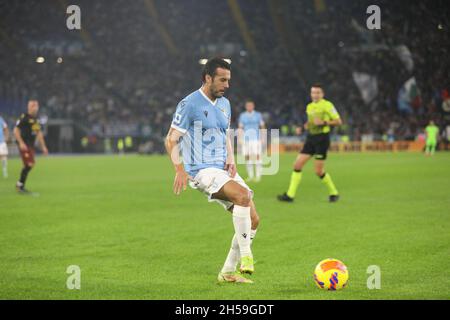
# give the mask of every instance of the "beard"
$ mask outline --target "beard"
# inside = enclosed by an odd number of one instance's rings
[[[219,98],[223,97],[223,96],[225,92],[226,91],[221,91],[213,89],[211,91],[211,95],[215,98]]]

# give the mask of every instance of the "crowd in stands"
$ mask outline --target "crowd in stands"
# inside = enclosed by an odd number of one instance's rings
[[[81,8],[82,30],[68,30],[66,26],[67,15],[62,2],[27,0],[2,2],[0,9],[0,26],[2,33],[0,44],[0,114],[12,125],[16,117],[25,110],[26,100],[31,97],[39,98],[42,113],[50,119],[70,119],[87,134],[99,137],[117,137],[127,135],[161,141],[166,133],[177,103],[186,95],[201,86],[199,59],[219,55],[232,58],[232,83],[228,95],[233,107],[233,126],[243,107],[244,98],[253,98],[270,128],[299,125],[305,121],[304,109],[309,99],[309,84],[319,81],[323,84],[328,98],[333,101],[347,124],[335,133],[349,136],[354,140],[387,137],[392,140],[415,139],[431,118],[443,127],[448,123],[441,106],[449,94],[448,24],[443,13],[444,1],[434,1],[432,5],[418,2],[414,5],[404,1],[381,1],[382,30],[366,30],[368,1],[324,1],[325,8],[316,8],[316,1],[275,1],[238,0],[239,7],[255,48],[249,48],[227,1],[176,0],[160,1],[75,1]],[[415,77],[421,95],[409,111],[398,110],[398,90],[409,77]],[[353,72],[365,72],[376,76],[378,88],[376,96],[369,102],[363,100],[352,76]],[[399,44],[409,48],[414,65],[413,69],[407,69],[394,51]],[[45,63],[36,63],[37,56],[45,57]]]

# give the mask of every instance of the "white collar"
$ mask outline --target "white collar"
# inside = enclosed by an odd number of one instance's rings
[[[202,87],[199,90],[199,91],[205,99],[207,99],[211,104],[215,106],[217,103],[217,99],[218,101],[217,97],[216,100],[214,102],[203,92]]]

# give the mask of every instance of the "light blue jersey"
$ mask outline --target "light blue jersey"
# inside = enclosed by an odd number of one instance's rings
[[[199,89],[183,99],[178,105],[172,121],[171,127],[179,131],[184,134],[181,143],[181,150],[184,166],[187,173],[193,177],[197,174],[199,170],[206,168],[215,168],[224,169],[227,155],[226,140],[226,133],[230,126],[231,110],[229,100],[224,97],[218,98],[214,103]]]
[[[5,141],[4,133],[4,129],[7,128],[7,124],[6,123],[2,117],[0,117],[0,143],[4,143]]]
[[[244,136],[246,141],[250,141],[259,140],[260,136],[260,132],[259,131],[260,127],[264,125],[264,122],[261,113],[256,111],[250,112],[247,111],[240,114],[239,121],[239,126],[243,128],[244,132]]]

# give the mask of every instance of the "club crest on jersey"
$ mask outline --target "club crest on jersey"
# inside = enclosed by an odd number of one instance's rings
[[[220,108],[219,109],[228,119],[228,116],[225,111],[224,109]]]
[[[205,116],[206,118],[208,115],[208,111],[206,110],[203,112]]]

